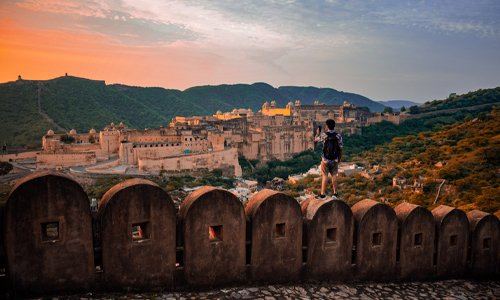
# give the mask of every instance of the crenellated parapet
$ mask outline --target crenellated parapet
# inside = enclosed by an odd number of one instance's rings
[[[245,207],[233,194],[223,189],[206,187],[190,193],[177,212],[168,193],[152,182],[141,179],[130,179],[111,188],[102,198],[96,215],[92,216],[87,195],[78,183],[63,175],[51,172],[39,172],[24,178],[11,190],[3,215],[4,229],[2,240],[6,255],[6,268],[9,287],[14,293],[31,295],[83,291],[174,289],[180,286],[215,286],[251,281],[280,282],[314,279],[344,281],[424,280],[467,277],[499,277],[499,240],[500,222],[496,216],[479,211],[464,212],[452,207],[441,205],[431,211],[411,203],[402,203],[394,208],[367,198],[350,207],[343,201],[310,199],[300,205],[291,196],[271,190],[263,190],[253,196]]]

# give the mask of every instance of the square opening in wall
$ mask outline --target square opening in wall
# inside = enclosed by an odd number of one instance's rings
[[[277,223],[275,226],[275,238],[284,238],[286,234],[286,223]]]
[[[450,238],[450,246],[456,246],[457,244],[457,235],[451,235]]]
[[[132,224],[131,228],[132,240],[136,242],[138,242],[149,239],[150,237],[149,226],[149,222],[141,222],[143,223],[138,223]]]
[[[55,222],[51,222],[41,223],[42,239],[42,241],[55,241],[59,240],[60,233],[59,232],[59,222],[57,221]]]
[[[213,242],[222,241],[223,239],[223,227],[222,225],[219,225],[215,226],[209,226],[209,241]]]
[[[420,246],[422,245],[423,235],[422,233],[416,233],[414,236],[414,246]]]
[[[372,246],[380,246],[381,244],[382,237],[382,233],[381,232],[377,232],[372,234]]]
[[[335,243],[337,239],[337,228],[327,228],[326,233],[326,242],[329,243]]]
[[[491,238],[484,238],[483,241],[483,249],[490,249],[491,247]]]

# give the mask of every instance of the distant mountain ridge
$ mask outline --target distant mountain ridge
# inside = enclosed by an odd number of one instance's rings
[[[412,106],[417,106],[422,104],[420,103],[419,103],[407,100],[387,100],[385,101],[376,101],[378,102],[385,106],[391,107],[391,108],[399,110],[402,107],[408,108]]]
[[[111,122],[123,122],[131,127],[140,129],[167,125],[173,116],[210,115],[219,110],[229,111],[235,108],[250,108],[255,111],[259,110],[265,101],[275,100],[278,106],[284,106],[290,101],[300,100],[304,104],[311,104],[315,100],[328,104],[341,104],[348,101],[358,106],[368,107],[372,111],[383,111],[383,105],[358,94],[342,92],[331,88],[299,87],[286,86],[277,88],[265,83],[201,86],[189,88],[183,91],[156,87],[138,87],[119,84],[106,85],[104,81],[94,80],[69,76],[65,76],[47,80],[21,80],[0,84],[0,103],[5,109],[0,112],[1,125],[0,142],[16,146],[40,144],[40,138],[49,128],[56,129],[61,128],[68,130],[73,128],[80,132],[89,130],[91,128],[99,129]]]

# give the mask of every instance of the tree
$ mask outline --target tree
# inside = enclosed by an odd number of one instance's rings
[[[60,139],[61,141],[62,142],[68,144],[74,143],[75,142],[75,138],[71,136],[67,135],[63,135],[63,137],[62,135]]]
[[[405,112],[406,110],[405,106],[402,106],[400,109],[401,112]]]
[[[383,111],[383,113],[393,113],[393,108],[391,107],[385,107]]]
[[[414,105],[416,106],[410,106],[409,111],[409,113],[414,114],[418,114],[420,111],[418,107],[419,106]]]
[[[13,168],[12,164],[11,164],[7,162],[0,162],[0,175],[4,175],[9,173]]]
[[[218,178],[222,176],[223,175],[223,171],[220,169],[214,169],[212,172],[213,176],[217,177]]]

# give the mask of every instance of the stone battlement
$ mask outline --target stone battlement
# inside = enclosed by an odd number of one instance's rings
[[[336,200],[324,201],[310,199],[300,204],[289,195],[270,190],[263,190],[253,196],[246,207],[229,191],[212,187],[205,187],[192,192],[177,211],[169,194],[152,182],[141,179],[130,179],[111,188],[102,198],[97,213],[91,213],[88,197],[81,186],[70,178],[54,172],[39,172],[26,177],[18,182],[9,195],[4,214],[4,244],[10,289],[19,294],[32,294],[85,291],[169,289],[181,286],[211,286],[247,282],[282,282],[311,279],[345,281],[425,280],[466,277],[494,277],[499,275],[499,243],[500,221],[493,215],[478,211],[466,212],[442,205],[431,211],[409,203],[400,204],[395,208],[367,199],[349,207],[345,202]]]

